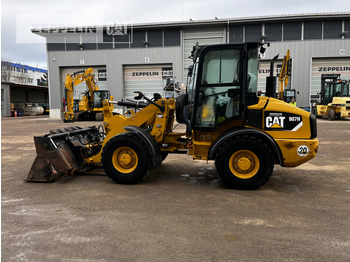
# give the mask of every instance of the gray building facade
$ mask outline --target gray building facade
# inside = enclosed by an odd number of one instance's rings
[[[315,99],[320,91],[320,79],[322,74],[333,73],[339,73],[343,79],[350,79],[350,13],[331,13],[325,14],[290,15],[280,16],[231,19],[220,19],[197,21],[145,24],[136,24],[120,30],[119,34],[108,34],[109,27],[94,27],[86,29],[64,29],[58,30],[36,29],[32,32],[47,38],[47,54],[49,74],[50,108],[50,118],[61,118],[65,74],[90,67],[94,68],[100,89],[109,89],[115,100],[132,97],[132,92],[138,90],[150,95],[156,92],[164,94],[163,89],[170,77],[177,82],[186,83],[187,68],[192,62],[188,57],[194,45],[251,42],[269,42],[270,46],[262,58],[259,71],[258,90],[265,91],[265,76],[269,74],[269,62],[275,55],[280,54],[277,61],[276,74],[284,56],[289,48],[291,54],[292,64],[292,74],[288,88],[296,89],[298,106],[308,108]],[[76,99],[80,96],[81,90],[77,88]]]

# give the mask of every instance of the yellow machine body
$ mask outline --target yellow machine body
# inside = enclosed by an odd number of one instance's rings
[[[191,72],[191,78],[188,92],[177,97],[176,101],[172,98],[162,98],[158,93],[151,99],[139,92],[134,92],[135,101],[103,101],[103,128],[98,127],[82,128],[77,127],[54,130],[45,136],[35,137],[37,156],[26,181],[55,181],[93,164],[102,163],[104,169],[109,178],[118,183],[138,183],[146,176],[150,168],[160,165],[169,153],[191,155],[195,160],[214,160],[219,177],[230,187],[246,189],[255,189],[265,184],[272,174],[274,165],[278,164],[285,167],[295,167],[315,157],[318,149],[316,118],[312,114],[274,98],[256,96],[257,81],[258,49],[259,43],[248,43],[195,47],[193,53],[194,66]],[[114,104],[130,107],[126,114],[112,114]],[[184,124],[186,130],[182,132],[174,132],[176,123]]]
[[[104,99],[108,99],[113,100],[113,97],[110,97],[109,92],[110,91],[104,90],[99,91],[99,88],[95,81],[92,68],[88,68],[88,69],[77,72],[71,74],[67,74],[65,81],[65,92],[64,115],[64,122],[72,122],[75,120],[79,120],[83,117],[78,117],[85,115],[85,118],[91,120],[102,120],[103,115],[102,114],[103,109],[102,102]],[[87,92],[83,95],[81,100],[79,103],[79,107],[78,112],[74,112],[74,104],[73,100],[74,92],[74,87],[79,84],[85,82],[87,87]],[[100,101],[95,101],[98,97]],[[114,107],[111,107],[112,112],[113,111]],[[99,113],[98,117],[95,115]]]
[[[315,106],[317,110],[317,117],[329,117],[331,109],[332,110],[333,110],[335,116],[339,118],[346,118],[350,117],[350,97],[333,97],[333,101],[327,105],[317,105]]]

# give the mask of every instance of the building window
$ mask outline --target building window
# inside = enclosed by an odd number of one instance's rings
[[[309,22],[304,22],[304,40],[318,39],[322,39],[322,22],[320,21],[307,21]]]
[[[261,40],[262,32],[262,28],[261,24],[254,24],[252,25],[246,25],[245,28],[245,42],[260,42]]]
[[[146,36],[146,32],[144,30],[140,31],[133,30],[133,42],[131,43],[131,47],[136,48],[145,47]]]
[[[236,26],[231,25],[229,29],[229,42],[232,43],[242,43],[243,41],[243,26],[235,25]]]
[[[65,44],[63,43],[47,43],[47,51],[65,51]]]
[[[66,35],[66,46],[67,50],[80,50],[80,46],[79,45],[81,41],[80,36],[79,34],[68,34],[70,35]]]
[[[147,33],[147,39],[148,47],[159,47],[163,46],[163,30],[148,30]]]
[[[266,41],[282,41],[282,25],[281,23],[278,23],[274,24],[265,24],[265,35],[267,35]]]
[[[127,34],[117,34],[113,36],[111,41],[113,42],[113,37],[114,39],[114,48],[118,49],[123,48],[129,48],[129,43],[133,41],[134,41],[133,34],[132,36],[132,32],[129,28],[127,31]],[[145,32],[144,33],[145,35]]]
[[[330,39],[341,38],[342,28],[342,21],[338,20],[339,21],[324,21],[324,34],[323,38],[326,39]]]
[[[350,38],[350,20],[345,20],[344,23],[344,32],[348,32],[344,35],[344,38]]]
[[[164,32],[164,46],[180,46],[181,38],[180,29],[176,28],[177,29],[165,29]]]

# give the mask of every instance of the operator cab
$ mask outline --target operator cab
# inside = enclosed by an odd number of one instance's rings
[[[257,84],[258,62],[258,43],[246,43],[242,44],[230,44],[196,47],[193,52],[193,62],[192,75],[189,84],[188,96],[189,104],[193,105],[191,114],[191,130],[212,130],[216,129],[228,121],[235,119],[245,119],[245,113],[247,106],[257,103]]]
[[[321,100],[323,105],[326,105],[332,102],[334,96],[335,97],[348,97],[350,96],[349,91],[349,82],[347,81],[341,80],[337,80],[333,82],[326,82],[324,91],[322,94],[322,100]]]
[[[103,103],[102,103],[105,99],[109,100],[110,98],[110,91],[106,90],[98,90],[93,92],[94,97],[93,102],[93,108],[103,108]]]

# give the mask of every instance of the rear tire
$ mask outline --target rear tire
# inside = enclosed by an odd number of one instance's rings
[[[102,152],[101,159],[105,172],[114,182],[124,184],[135,184],[141,181],[147,174],[150,167],[151,156],[147,147],[139,137],[132,133],[124,133],[111,138],[105,145]]]
[[[228,187],[239,189],[256,189],[265,184],[272,175],[274,163],[272,153],[266,145],[261,141],[252,137],[237,137],[239,138],[232,139],[226,142],[220,147],[215,160],[215,165],[219,176]]]
[[[328,120],[333,121],[335,118],[335,111],[333,109],[329,109],[329,110],[327,114]]]

